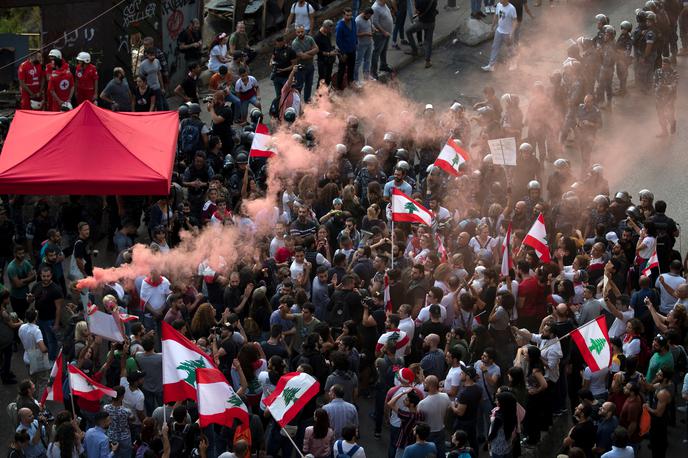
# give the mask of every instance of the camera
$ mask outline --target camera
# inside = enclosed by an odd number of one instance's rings
[[[296,67],[297,71],[302,71],[304,68],[305,67],[301,64],[297,64]]]
[[[54,417],[52,413],[48,410],[46,409],[39,413],[40,417],[41,415],[45,420],[46,422],[50,422],[54,421]]]
[[[209,95],[204,98],[203,97],[203,102],[206,103],[212,103],[213,101],[213,96],[211,95]]]

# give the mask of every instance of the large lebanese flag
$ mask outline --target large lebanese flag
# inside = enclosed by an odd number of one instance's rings
[[[657,255],[656,249],[655,249],[652,254],[650,258],[648,260],[645,267],[642,271],[642,274],[649,277],[651,275],[653,267],[654,268],[659,268],[658,256]]]
[[[594,372],[610,366],[611,362],[611,350],[605,317],[602,315],[593,320],[572,331],[571,336],[579,349],[588,367]]]
[[[117,394],[115,390],[109,388],[95,381],[90,378],[75,366],[69,364],[68,368],[70,388],[73,395],[91,401],[98,401],[105,395],[115,398]]]
[[[249,425],[249,414],[247,408],[241,399],[232,388],[227,381],[225,377],[218,369],[212,368],[196,368],[197,395],[197,400],[200,426],[203,428],[211,424],[218,424],[233,428],[235,419],[239,419],[243,423]]]
[[[428,226],[432,226],[433,215],[429,210],[422,205],[405,194],[396,187],[392,187],[391,203],[392,215],[392,221],[397,222],[404,222],[424,224]]]
[[[536,220],[523,241],[523,245],[529,246],[535,250],[539,258],[545,263],[549,263],[551,260],[549,249],[546,236],[546,230],[543,213],[540,213]]]
[[[196,369],[201,368],[216,368],[212,359],[199,348],[163,320],[161,324],[162,328],[163,382],[163,402],[167,403],[189,399],[197,400]]]
[[[63,385],[63,363],[62,348],[60,351],[52,367],[48,384],[45,388],[40,400],[40,405],[44,406],[47,400],[62,402],[64,400],[62,387]]]
[[[459,176],[460,172],[459,167],[464,163],[468,161],[469,157],[466,151],[465,151],[455,142],[453,138],[450,138],[444,146],[434,163],[434,165],[439,167],[446,172],[454,176]]]
[[[513,267],[513,260],[511,250],[511,233],[512,227],[510,222],[502,244],[502,253],[501,272],[500,270],[501,275],[505,277],[509,275],[509,269]]]
[[[275,389],[264,401],[274,420],[282,427],[286,426],[305,406],[312,398],[318,394],[320,387],[319,382],[307,373],[295,372],[284,374],[279,380]]]
[[[264,157],[268,158],[273,156],[277,151],[275,147],[273,138],[270,134],[268,128],[265,124],[259,123],[256,128],[249,153],[250,157]]]
[[[111,314],[98,310],[96,305],[92,304],[88,306],[88,312],[87,321],[90,332],[111,341],[122,342],[125,340],[125,331],[122,323],[129,322],[137,320],[137,316],[120,313],[117,309]]]

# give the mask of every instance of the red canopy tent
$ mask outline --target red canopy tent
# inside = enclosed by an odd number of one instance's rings
[[[84,102],[75,109],[64,113],[57,113],[22,110],[16,112],[0,156],[0,194],[65,195],[168,195],[178,136],[178,116],[176,112],[131,113],[113,112],[102,109],[89,102]]]

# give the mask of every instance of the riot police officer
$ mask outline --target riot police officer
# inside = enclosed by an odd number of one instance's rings
[[[616,72],[619,83],[619,90],[617,94],[621,96],[626,94],[627,81],[628,73],[628,69],[632,61],[633,46],[633,42],[631,37],[632,25],[629,21],[622,21],[619,27],[620,29],[620,34],[616,41]]]
[[[599,51],[601,58],[601,64],[598,76],[597,99],[599,103],[604,104],[606,98],[607,108],[612,109],[612,83],[616,61],[616,51],[614,43],[616,32],[615,27],[606,24],[603,28],[603,40],[599,47]]]
[[[635,78],[641,92],[646,93],[649,91],[657,53],[658,38],[655,26],[656,17],[654,13],[638,10],[636,17],[639,26],[633,32],[632,37],[634,50],[635,64]]]
[[[670,57],[662,57],[662,67],[657,69],[654,74],[654,87],[656,107],[659,122],[661,130],[658,136],[667,136],[669,132],[674,135],[676,131],[675,107],[674,103],[676,98],[678,78],[678,74],[672,65]]]

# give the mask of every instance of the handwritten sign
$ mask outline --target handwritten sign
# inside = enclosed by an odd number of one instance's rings
[[[492,161],[494,165],[501,165],[516,166],[516,143],[514,137],[488,140],[488,144],[492,155]]]

